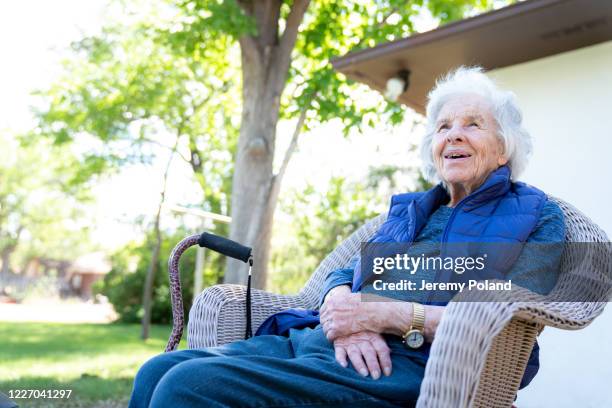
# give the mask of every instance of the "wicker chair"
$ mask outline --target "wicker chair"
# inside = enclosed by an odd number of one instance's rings
[[[510,407],[515,397],[532,348],[538,335],[546,325],[571,330],[583,328],[602,312],[610,293],[610,253],[599,259],[608,275],[604,276],[595,302],[542,302],[530,292],[525,294],[525,302],[452,302],[448,305],[432,346],[417,407]],[[215,346],[242,339],[245,331],[245,287],[237,285],[216,285],[205,290],[198,296],[189,314],[188,335],[188,348]],[[278,295],[255,289],[252,294],[252,311],[253,327],[257,327],[271,314],[290,308],[317,309],[325,278],[330,271],[343,267],[385,220],[385,213],[366,223],[323,260],[298,295]],[[572,206],[559,199],[552,198],[565,213],[567,242],[609,242],[606,234],[596,225]],[[575,285],[576,275],[563,273],[563,269],[572,261],[563,255],[561,276],[555,289]]]

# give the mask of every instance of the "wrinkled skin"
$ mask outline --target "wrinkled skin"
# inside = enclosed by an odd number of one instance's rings
[[[386,333],[402,336],[410,326],[412,317],[412,304],[405,302],[386,302],[362,301],[360,293],[351,293],[349,286],[338,286],[329,292],[320,311],[321,325],[326,336],[334,345],[337,361],[345,367],[347,355],[354,368],[364,376],[369,374],[375,379],[379,378],[381,372],[387,375],[391,374],[392,369],[388,346],[381,334]],[[426,315],[424,335],[427,341],[433,341],[435,331],[442,317],[444,307],[438,306],[426,306]]]
[[[369,331],[361,331],[345,336],[336,338],[333,343],[335,351],[336,360],[344,367],[348,367],[348,359],[350,361],[357,372],[364,376],[370,375],[375,380],[380,378],[381,372],[388,376],[392,373],[392,366],[389,347],[381,334]]]
[[[484,97],[476,94],[464,94],[452,98],[444,104],[438,116],[432,146],[432,155],[439,177],[446,183],[451,199],[449,206],[453,207],[463,198],[479,187],[486,179],[490,173],[508,162],[504,154],[503,144],[498,136],[498,126],[489,103]],[[464,157],[452,158],[453,153]]]

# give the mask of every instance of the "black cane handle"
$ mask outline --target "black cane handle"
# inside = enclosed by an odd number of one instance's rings
[[[200,235],[198,242],[199,247],[205,247],[225,255],[242,261],[246,263],[251,256],[252,248],[245,246],[226,238],[210,233],[205,232]]]

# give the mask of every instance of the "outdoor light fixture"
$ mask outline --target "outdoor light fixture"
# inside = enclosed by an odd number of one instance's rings
[[[397,75],[389,79],[386,84],[386,89],[384,95],[387,99],[395,102],[403,92],[404,93],[408,89],[409,83],[410,70],[402,70],[397,73]]]

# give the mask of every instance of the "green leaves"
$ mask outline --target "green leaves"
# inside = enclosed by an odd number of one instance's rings
[[[91,147],[81,152],[81,170],[73,182],[86,183],[97,175],[118,170],[121,166],[132,163],[150,163],[161,145],[169,149],[176,137],[181,138],[181,156],[193,167],[195,177],[206,194],[205,209],[228,212],[228,195],[233,158],[239,126],[240,104],[240,77],[238,47],[228,34],[220,32],[222,25],[209,26],[203,31],[189,25],[189,16],[165,1],[159,3],[174,10],[170,17],[151,19],[143,17],[141,22],[107,27],[98,37],[88,37],[72,44],[73,54],[65,62],[65,73],[55,84],[37,93],[43,101],[39,110],[37,134],[51,139],[57,145],[72,144]],[[231,13],[229,6],[216,5],[215,13]],[[204,19],[211,23],[212,14]]]
[[[187,49],[194,49],[204,40],[213,38],[215,36],[229,36],[236,40],[244,35],[256,35],[257,31],[254,19],[246,14],[244,10],[236,0],[225,0],[221,1],[211,0],[194,0],[190,1],[169,1],[170,5],[174,5],[180,9],[184,17],[180,21],[180,26],[176,26],[175,32],[178,36],[174,38],[181,40],[181,44],[185,44]]]
[[[143,143],[168,144],[169,135],[184,137],[190,150],[184,155],[198,160],[191,164],[198,180],[208,194],[214,194],[208,185],[218,188],[227,184],[210,174],[231,172],[231,162],[212,152],[227,151],[233,156],[240,125],[242,70],[250,70],[248,66],[241,67],[238,38],[258,36],[254,15],[260,5],[256,2],[229,0],[158,0],[154,15],[143,15],[129,23],[106,27],[99,36],[87,37],[72,44],[73,55],[65,62],[65,75],[48,89],[38,92],[44,102],[38,112],[39,121],[38,134],[49,137],[59,145],[91,137],[99,139],[105,147],[85,153],[82,183],[90,175],[115,169],[128,162],[152,160],[152,156],[143,152]],[[361,85],[351,83],[333,69],[329,61],[350,51],[411,35],[414,29],[414,22],[425,6],[442,22],[454,20],[467,13],[491,7],[492,0],[420,0],[409,2],[394,0],[318,0],[311,3],[301,24],[285,89],[281,97],[280,119],[294,119],[305,109],[310,109],[304,126],[307,130],[334,118],[343,121],[346,132],[355,127],[361,130],[381,124],[396,124],[402,122],[405,109]],[[291,4],[282,4],[278,23],[281,30],[286,26]],[[141,9],[127,5],[126,15],[138,15]]]
[[[55,257],[59,260],[78,252],[88,245],[87,234],[87,227],[76,222],[81,214],[83,202],[91,198],[87,189],[76,188],[72,181],[79,165],[73,153],[67,149],[54,146],[47,140],[42,140],[31,137],[18,137],[8,134],[0,134],[0,219],[0,251],[16,252],[22,261],[33,256]]]

